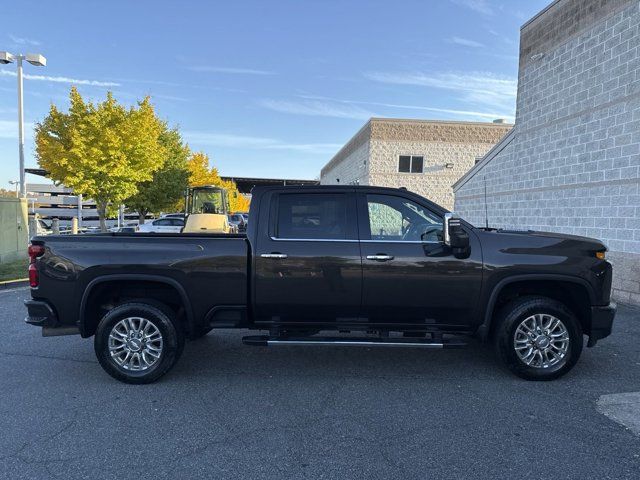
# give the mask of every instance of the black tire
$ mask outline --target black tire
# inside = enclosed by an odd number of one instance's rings
[[[583,349],[583,335],[581,325],[573,312],[560,302],[546,297],[536,296],[528,296],[515,299],[501,309],[498,315],[495,336],[495,345],[497,353],[504,364],[516,375],[526,380],[543,381],[557,379],[571,370],[577,362]],[[551,315],[562,322],[568,334],[569,340],[568,348],[564,356],[558,363],[544,368],[540,366],[529,366],[517,353],[514,343],[517,328],[525,319],[537,314]]]
[[[115,379],[129,384],[144,384],[153,382],[169,371],[180,357],[184,347],[185,338],[183,332],[176,323],[174,314],[170,309],[154,302],[146,303],[138,301],[121,304],[108,312],[100,322],[95,333],[94,344],[95,353],[102,368]],[[121,367],[112,357],[109,350],[109,337],[114,327],[121,321],[130,317],[143,318],[155,326],[162,336],[162,348],[158,359],[150,366],[143,370],[133,370]]]

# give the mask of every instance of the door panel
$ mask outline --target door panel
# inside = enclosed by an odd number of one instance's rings
[[[255,282],[255,314],[257,322],[289,323],[318,323],[353,322],[358,320],[361,299],[362,273],[360,251],[357,235],[355,196],[343,190],[339,193],[278,194],[271,198],[272,208],[269,217],[269,235],[260,234],[254,260]]]
[[[410,199],[395,195],[358,195],[360,226],[362,234],[361,248],[363,263],[363,291],[362,314],[372,324],[386,323],[420,325],[449,325],[464,326],[471,322],[476,309],[482,278],[482,266],[480,246],[475,236],[470,233],[471,255],[468,259],[456,259],[442,242],[442,218]]]

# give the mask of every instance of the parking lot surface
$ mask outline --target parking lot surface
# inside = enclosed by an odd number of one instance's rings
[[[42,338],[39,329],[24,324],[22,301],[30,295],[27,289],[0,292],[0,479],[68,478],[107,479],[138,478],[290,478],[365,479],[416,478],[602,478],[640,478],[640,437],[598,409],[600,396],[640,391],[640,310],[621,306],[611,337],[584,351],[580,363],[565,378],[549,383],[525,382],[503,370],[488,347],[475,344],[464,350],[369,349],[336,347],[250,347],[240,344],[245,331],[215,331],[202,339],[188,343],[178,365],[157,383],[140,387],[118,383],[101,370],[93,354],[93,343],[78,336]],[[614,404],[610,397],[603,397],[602,405]]]

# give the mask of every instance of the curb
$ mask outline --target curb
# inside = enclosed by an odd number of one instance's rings
[[[5,281],[1,281],[0,284],[0,290],[5,290],[19,287],[28,286],[29,286],[29,279],[25,278],[21,279],[20,279]]]

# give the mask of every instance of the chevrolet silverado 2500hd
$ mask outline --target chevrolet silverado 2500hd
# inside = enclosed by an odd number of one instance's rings
[[[121,381],[144,384],[158,379],[177,362],[187,338],[194,339],[220,327],[263,331],[242,338],[247,345],[324,345],[441,348],[461,347],[470,335],[493,343],[503,363],[520,378],[539,380],[555,379],[572,369],[582,353],[584,335],[590,346],[610,334],[616,306],[610,300],[612,268],[605,258],[606,247],[599,240],[562,234],[477,228],[422,197],[402,189],[356,186],[254,188],[247,234],[111,234],[34,237],[29,248],[31,299],[27,301],[27,323],[41,327],[45,336],[77,333],[84,338],[94,336],[95,353],[105,371]]]

